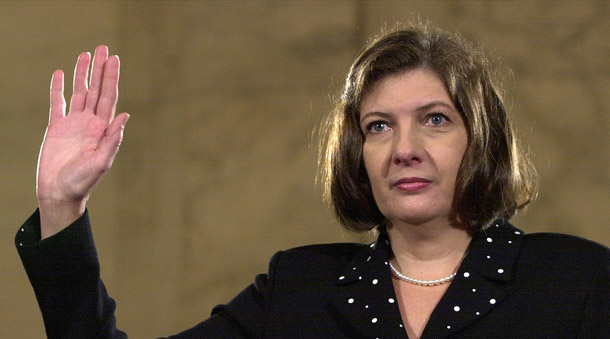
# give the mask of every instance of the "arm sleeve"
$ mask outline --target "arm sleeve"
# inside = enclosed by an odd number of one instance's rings
[[[37,211],[20,227],[15,238],[15,244],[29,279],[34,289],[44,322],[48,338],[127,338],[126,334],[116,329],[116,322],[114,314],[115,302],[108,294],[100,278],[100,268],[90,226],[87,212],[65,229],[51,237],[41,240],[39,211]]]
[[[190,329],[170,338],[261,338],[264,334],[267,327],[267,323],[268,315],[272,307],[273,282],[274,282],[276,267],[282,252],[277,252],[270,261],[268,274],[262,274],[257,276],[254,283],[250,285],[229,302],[225,305],[218,305],[212,311],[211,317]]]
[[[28,277],[34,289],[44,322],[48,338],[127,338],[126,334],[116,328],[115,309],[115,302],[108,294],[100,278],[100,267],[92,235],[87,211],[77,220],[65,229],[49,238],[40,241],[40,219],[38,209],[19,229],[15,238],[15,243]],[[170,338],[194,338],[198,337],[213,338],[243,338],[262,337],[266,324],[267,315],[271,306],[272,283],[276,264],[281,251],[271,259],[269,274],[258,275],[253,283],[225,305],[216,306],[213,310],[211,317],[189,329]]]

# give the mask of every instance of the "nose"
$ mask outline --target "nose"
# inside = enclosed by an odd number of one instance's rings
[[[392,162],[396,165],[403,166],[414,166],[422,162],[425,156],[425,154],[422,136],[418,132],[416,128],[404,128],[397,131],[396,130],[393,136]]]

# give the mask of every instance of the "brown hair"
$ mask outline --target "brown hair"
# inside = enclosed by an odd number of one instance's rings
[[[453,203],[454,213],[459,224],[474,232],[486,226],[497,217],[510,218],[520,209],[532,201],[536,194],[535,170],[517,145],[500,91],[498,73],[494,70],[482,51],[458,36],[433,27],[429,24],[419,25],[386,31],[372,39],[351,66],[342,95],[323,122],[319,157],[320,177],[325,200],[331,204],[340,222],[345,228],[355,231],[366,231],[388,223],[377,207],[362,159],[362,149],[364,137],[359,125],[360,106],[363,95],[373,84],[386,76],[417,68],[426,68],[436,73],[446,86],[455,106],[464,120],[468,134],[468,146],[458,172]]]

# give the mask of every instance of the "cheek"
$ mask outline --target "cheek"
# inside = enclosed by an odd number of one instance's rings
[[[445,160],[444,165],[445,170],[454,183],[457,178],[458,172],[460,168],[466,149],[467,145],[460,140],[456,142],[452,148],[448,148],[444,155],[441,158]]]
[[[381,161],[380,152],[373,149],[365,143],[363,146],[362,159],[363,160],[365,169],[369,178],[369,180],[374,181],[374,179],[380,176],[381,168]]]
[[[382,211],[384,208],[383,198],[385,195],[383,189],[382,189],[384,181],[383,168],[381,152],[376,147],[369,147],[365,144],[363,148],[362,158],[369,182],[371,191],[376,204]]]
[[[364,167],[366,171],[368,178],[371,190],[376,201],[378,199],[383,180],[381,157],[379,156],[379,152],[375,152],[365,146],[363,148],[363,155]]]

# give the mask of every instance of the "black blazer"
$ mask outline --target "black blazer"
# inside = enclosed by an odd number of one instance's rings
[[[610,249],[577,237],[555,234],[525,234],[505,221],[498,220],[488,228],[475,235],[468,253],[455,278],[431,315],[421,338],[610,338]],[[388,262],[391,251],[385,231],[381,228],[378,240],[369,246],[348,243],[308,246],[279,252],[271,259],[268,273],[257,276],[254,282],[227,304],[215,307],[210,318],[174,337],[179,338],[406,338],[393,287]],[[99,276],[99,267],[87,214],[53,237],[40,241],[39,215],[37,211],[19,230],[16,237],[16,245],[39,302],[48,336],[54,338],[109,338],[127,336],[115,328],[114,301],[108,296]]]

